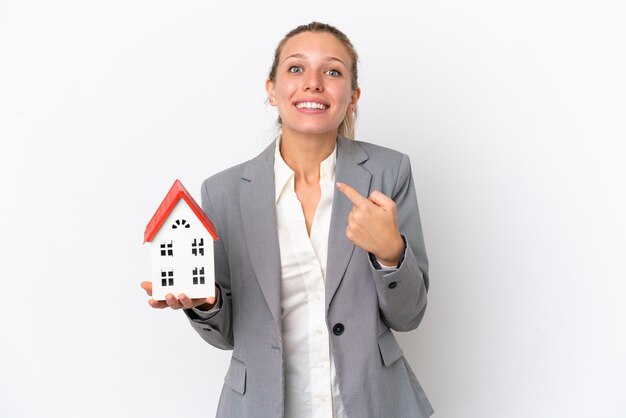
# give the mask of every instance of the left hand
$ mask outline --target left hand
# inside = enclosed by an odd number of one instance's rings
[[[348,217],[348,225],[346,231],[347,238],[360,248],[373,254],[380,263],[390,266],[395,266],[400,260],[404,246],[404,242],[398,229],[396,205],[394,201],[379,191],[372,192],[368,198],[363,197],[360,193],[345,183],[337,183],[337,187],[354,205]]]
[[[177,297],[170,293],[168,293],[165,300],[160,301],[152,299],[147,300],[150,306],[156,309],[163,309],[168,307],[175,310],[182,309],[190,309],[195,307],[207,311],[213,307],[217,297],[214,297],[192,299],[182,293]],[[148,296],[152,296],[152,282],[148,281],[142,281],[141,286],[148,295]],[[216,285],[216,294],[217,296],[218,289]]]

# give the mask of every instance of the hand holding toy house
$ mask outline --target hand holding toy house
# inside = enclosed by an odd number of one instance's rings
[[[213,241],[218,239],[214,225],[179,180],[176,180],[147,226],[144,235],[144,242],[150,245],[152,271],[152,297],[156,300],[165,300],[165,296],[170,293],[177,297],[181,292],[192,298],[203,298],[215,296],[214,273]]]

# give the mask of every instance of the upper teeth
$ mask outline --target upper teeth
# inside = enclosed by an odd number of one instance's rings
[[[325,109],[328,107],[327,106],[321,103],[313,102],[300,102],[296,104],[296,107],[301,108],[312,108]]]

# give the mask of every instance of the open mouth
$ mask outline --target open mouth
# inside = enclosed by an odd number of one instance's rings
[[[307,102],[296,102],[295,105],[298,109],[315,109],[324,110],[326,109],[330,106],[324,103],[318,102],[305,101]]]

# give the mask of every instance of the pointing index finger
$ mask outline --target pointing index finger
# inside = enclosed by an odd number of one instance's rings
[[[353,205],[358,206],[364,202],[367,202],[368,200],[358,192],[350,186],[344,183],[338,182],[337,184],[337,188],[351,201]]]

